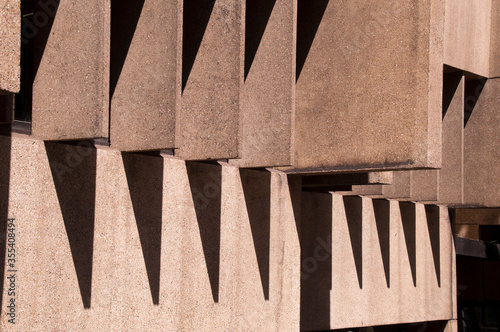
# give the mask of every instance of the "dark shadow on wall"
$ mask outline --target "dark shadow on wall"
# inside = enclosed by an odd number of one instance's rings
[[[271,178],[270,172],[266,171],[261,171],[246,169],[240,169],[240,176],[245,199],[246,207],[250,223],[256,256],[265,300],[269,300],[270,239],[270,208],[271,198],[270,194]]]
[[[480,98],[482,92],[486,84],[487,80],[485,78],[481,79],[467,80],[465,82],[465,87],[464,110],[464,127],[466,126],[470,118],[473,114],[473,112]]]
[[[5,263],[7,244],[7,232],[8,218],[13,216],[9,216],[9,209],[8,211],[9,201],[10,175],[11,153],[11,140],[10,133],[3,134],[0,134],[0,278],[1,282],[0,295],[0,314],[2,314],[2,309],[4,308],[3,299],[4,282],[6,277],[5,272]]]
[[[246,6],[245,31],[245,56],[244,75],[245,81],[247,77],[257,52],[272,12],[276,2],[276,0],[254,0],[250,1],[247,1]]]
[[[219,283],[220,261],[221,212],[221,197],[222,169],[220,165],[216,164],[196,162],[186,162],[187,171],[200,234],[203,250],[214,302],[219,302]]]
[[[372,202],[374,210],[375,219],[379,241],[381,253],[384,269],[387,287],[390,288],[390,201],[383,199],[373,199]]]
[[[201,45],[204,34],[206,30],[215,4],[215,0],[184,0],[183,17],[183,35],[182,58],[182,91],[184,91],[198,52]]]
[[[327,7],[329,0],[298,0],[297,29],[297,43],[296,76],[296,81],[298,80],[310,50],[320,24]]]
[[[343,198],[346,216],[349,232],[351,245],[356,268],[359,286],[361,290],[363,288],[362,257],[362,218],[363,214],[362,207],[362,198],[355,196],[344,196]]]
[[[129,153],[122,153],[122,157],[139,235],[149,283],[153,304],[159,305],[160,281],[161,259],[162,223],[163,177],[163,158],[159,156],[155,156]]]
[[[407,250],[411,271],[414,286],[416,287],[416,213],[415,204],[410,202],[399,202],[399,206],[400,210],[403,229]]]
[[[111,101],[119,79],[122,70],[139,20],[145,0],[111,0],[111,32],[110,61],[110,101]]]
[[[96,150],[89,141],[82,141],[77,143],[67,143],[45,142],[45,146],[59,203],[64,221],[79,285],[81,295],[84,308],[91,308],[91,294],[95,211],[96,173]]]
[[[300,241],[301,253],[301,305],[300,324],[301,330],[329,330],[330,326],[330,294],[332,286],[332,195],[320,193],[302,192],[300,229],[301,231]]]
[[[43,0],[39,1],[22,1],[22,8],[23,16],[22,20],[23,26],[21,31],[22,35],[21,42],[24,44],[29,44],[31,40],[33,43],[33,77],[31,83],[36,76],[48,41],[55,17],[57,14],[60,0]]]
[[[431,246],[433,257],[434,264],[438,286],[441,287],[441,279],[440,256],[440,208],[435,205],[426,205],[425,208],[427,223]]]
[[[442,109],[443,115],[442,113],[442,118],[444,119],[458,87],[462,78],[463,74],[460,70],[459,72],[445,72],[443,75],[443,92]]]

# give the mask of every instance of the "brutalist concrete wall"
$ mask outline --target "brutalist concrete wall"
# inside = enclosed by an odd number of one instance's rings
[[[34,51],[33,55],[34,67],[32,133],[37,138],[48,140],[65,140],[104,137],[108,137],[109,101],[109,27],[110,1],[61,1],[50,0],[36,2],[34,17],[44,20],[38,22],[33,34]]]
[[[296,15],[297,7],[297,0],[282,0],[274,1],[246,1],[245,34],[245,55],[244,60],[245,80],[242,89],[242,94],[240,114],[240,159],[234,160],[234,164],[244,167],[281,166],[292,165],[292,131],[295,96]]]
[[[456,319],[454,299],[456,286],[454,274],[455,258],[450,221],[447,208],[430,205],[346,196],[303,192],[301,207],[302,284],[301,289],[301,328],[306,331],[328,330],[339,328],[394,324],[401,322],[421,322],[429,320],[449,320]]]
[[[16,325],[9,323],[5,307],[13,296],[8,296],[9,282],[4,280],[1,325],[2,331],[59,330],[101,331],[173,331],[271,331],[299,331],[300,267],[300,249],[290,188],[300,193],[296,183],[289,184],[286,176],[270,172],[246,170],[215,164],[193,163],[146,155],[122,154],[118,151],[93,149],[87,141],[72,145],[15,138],[12,143],[12,170],[10,174],[10,193],[8,217],[15,218],[16,278]],[[2,143],[9,138],[0,137]]]
[[[184,1],[183,12],[182,98],[181,110],[177,113],[176,128],[176,156],[189,160],[235,158],[239,156],[239,121],[241,102],[241,90],[243,83],[244,16],[245,10],[244,1],[236,0],[227,0],[207,1],[190,0]]]
[[[290,331],[448,319],[453,319],[454,261],[446,209],[418,204],[302,192],[300,178],[273,172],[241,169],[225,164],[189,162],[156,156],[124,153],[108,149],[96,149],[86,140],[71,145],[16,137],[10,143],[10,137],[0,137],[0,143],[12,147],[9,165],[10,183],[7,217],[13,220],[16,254],[14,263],[6,261],[5,272],[15,269],[15,282],[4,278],[1,328],[7,331],[45,330],[126,331],[194,330],[199,331],[229,330]],[[6,304],[15,301],[15,325],[9,323]],[[16,294],[8,293],[13,286]]]
[[[500,175],[498,167],[495,167],[500,159],[500,140],[498,136],[498,127],[500,124],[500,115],[498,111],[500,103],[500,79],[490,79],[484,84],[484,88],[476,90],[471,96],[474,107],[470,109],[471,113],[465,126],[464,169],[464,199],[466,204],[471,205],[489,207],[500,207],[500,192],[498,191]]]
[[[490,45],[492,4],[492,0],[446,0],[445,48],[445,52],[444,63],[453,67],[468,71],[484,77],[489,77],[490,67]]]
[[[113,2],[111,18],[111,72],[110,93],[111,97],[110,130],[110,143],[112,147],[121,150],[157,150],[175,147],[175,115],[180,106],[181,78],[180,74],[181,38],[181,1],[175,0],[151,1],[141,1]]]
[[[298,170],[315,171],[338,169],[441,167],[441,111],[444,11],[444,1],[383,1],[368,3],[361,1],[300,1],[298,7],[297,85],[296,94],[294,165],[290,171]]]
[[[21,19],[20,6],[20,0],[3,0],[0,4],[0,94],[7,92],[15,93],[19,91],[20,87],[20,56],[21,34],[21,27],[20,23]]]

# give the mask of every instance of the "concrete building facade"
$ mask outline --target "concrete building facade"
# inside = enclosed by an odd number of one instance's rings
[[[496,130],[500,125],[500,0],[353,0],[88,0],[0,0],[0,279],[0,329],[8,331],[498,331],[500,327],[500,138]]]

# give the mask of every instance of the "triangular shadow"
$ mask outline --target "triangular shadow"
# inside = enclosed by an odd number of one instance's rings
[[[327,7],[329,0],[298,0],[297,27],[297,50],[296,73],[296,81],[298,81],[300,75],[310,50],[320,24]]]
[[[197,162],[186,162],[187,172],[197,219],[209,279],[211,286],[213,301],[217,303],[219,300],[219,282],[220,260],[221,213],[221,192],[222,170],[221,165]]]
[[[246,6],[245,31],[245,54],[244,77],[246,80],[265,31],[267,25],[276,2],[276,0],[254,0],[252,1],[247,1]]]
[[[110,58],[110,103],[113,96],[120,76],[141,14],[145,0],[111,0],[111,35]]]
[[[381,253],[384,269],[387,287],[390,288],[390,201],[383,199],[374,199],[372,202],[374,210],[375,220],[376,223]]]
[[[464,127],[466,126],[470,118],[471,117],[487,81],[488,80],[484,78],[482,79],[466,80],[465,83],[464,109]]]
[[[183,29],[182,64],[182,91],[184,91],[198,52],[201,45],[204,34],[206,30],[215,4],[215,0],[184,0],[183,15]]]
[[[154,306],[159,304],[161,264],[162,215],[163,181],[163,157],[128,153],[122,153],[122,157],[137,226],[149,282],[152,299]]]
[[[361,290],[363,288],[362,257],[362,198],[357,196],[344,196],[343,198],[351,245],[356,268],[359,286]]]
[[[425,208],[428,230],[431,246],[433,257],[434,264],[438,286],[441,287],[441,279],[440,256],[440,208],[435,205],[426,205]]]
[[[410,202],[399,202],[402,223],[407,251],[411,270],[413,283],[416,288],[416,211],[415,204]]]
[[[268,171],[259,171],[247,169],[240,169],[240,176],[245,199],[246,207],[250,223],[256,256],[259,268],[260,276],[265,300],[269,300],[270,239],[270,207],[271,199],[270,195],[271,175]]]
[[[95,208],[96,176],[96,149],[88,142],[83,141],[77,144],[70,144],[51,142],[45,142],[46,151],[66,230],[72,255],[84,308],[90,308],[91,304],[92,271],[93,257],[94,228]]]
[[[444,119],[455,94],[462,78],[463,74],[462,72],[447,72],[443,74],[443,92],[442,109],[443,115],[442,113],[442,118]]]
[[[35,2],[23,1],[21,6],[23,14],[22,23],[24,23],[22,27],[22,43],[28,45],[32,42],[33,44],[33,78],[32,83],[37,74],[45,50],[55,18],[58,11],[60,0],[54,0],[50,1],[41,1]],[[40,22],[33,22],[36,17],[45,19],[46,24],[40,24]],[[34,15],[28,15],[32,13]]]

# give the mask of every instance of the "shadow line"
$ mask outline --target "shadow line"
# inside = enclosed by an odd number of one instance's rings
[[[298,0],[297,27],[297,46],[296,77],[296,81],[298,81],[300,75],[310,50],[320,24],[327,7],[329,0]]]
[[[202,42],[203,37],[206,30],[215,4],[215,0],[184,0],[183,17],[183,28],[182,63],[182,92],[185,88],[197,55]]]
[[[240,169],[240,176],[244,194],[246,206],[251,228],[255,251],[257,259],[262,286],[265,300],[269,300],[270,239],[270,209],[271,197],[270,193],[271,179],[271,174],[267,171],[259,171],[247,169]]]
[[[90,308],[91,298],[94,231],[95,207],[96,175],[96,149],[92,147],[90,143],[82,144],[71,144],[51,142],[45,142],[46,153],[49,161],[53,179],[69,242],[84,308]]]
[[[31,82],[32,83],[37,74],[51,31],[59,6],[60,0],[44,0],[40,1],[22,1],[21,9],[24,17],[22,19],[22,40],[26,40],[26,44],[33,43],[33,76]],[[45,19],[42,21],[38,21],[41,19]]]
[[[153,304],[158,306],[159,302],[161,261],[162,219],[163,177],[163,157],[138,154],[126,153],[122,153],[122,156],[132,203],[148,277]]]
[[[390,288],[390,201],[383,199],[375,199],[371,201],[373,205],[379,241],[384,269],[387,287]]]
[[[429,235],[433,257],[434,264],[438,286],[441,287],[441,279],[440,256],[440,207],[433,205],[426,205],[425,210]]]
[[[213,301],[217,303],[219,299],[220,257],[221,216],[221,196],[222,170],[221,165],[197,162],[186,162],[187,172],[197,219],[209,279],[211,286]]]
[[[254,0],[252,1],[247,1],[246,6],[245,31],[245,54],[244,79],[246,80],[265,31],[267,25],[276,2],[276,0]]]
[[[349,232],[351,245],[356,268],[359,286],[361,290],[363,288],[362,257],[362,198],[355,196],[344,196],[343,198],[345,210]]]
[[[442,118],[444,119],[458,87],[462,78],[463,73],[461,72],[451,72],[443,74],[443,92],[442,109],[443,115],[442,113]]]
[[[416,213],[415,204],[410,202],[399,202],[400,211],[406,246],[412,275],[413,283],[416,288]]]
[[[111,0],[111,35],[110,58],[110,103],[113,96],[131,44],[144,4],[145,0]]]

